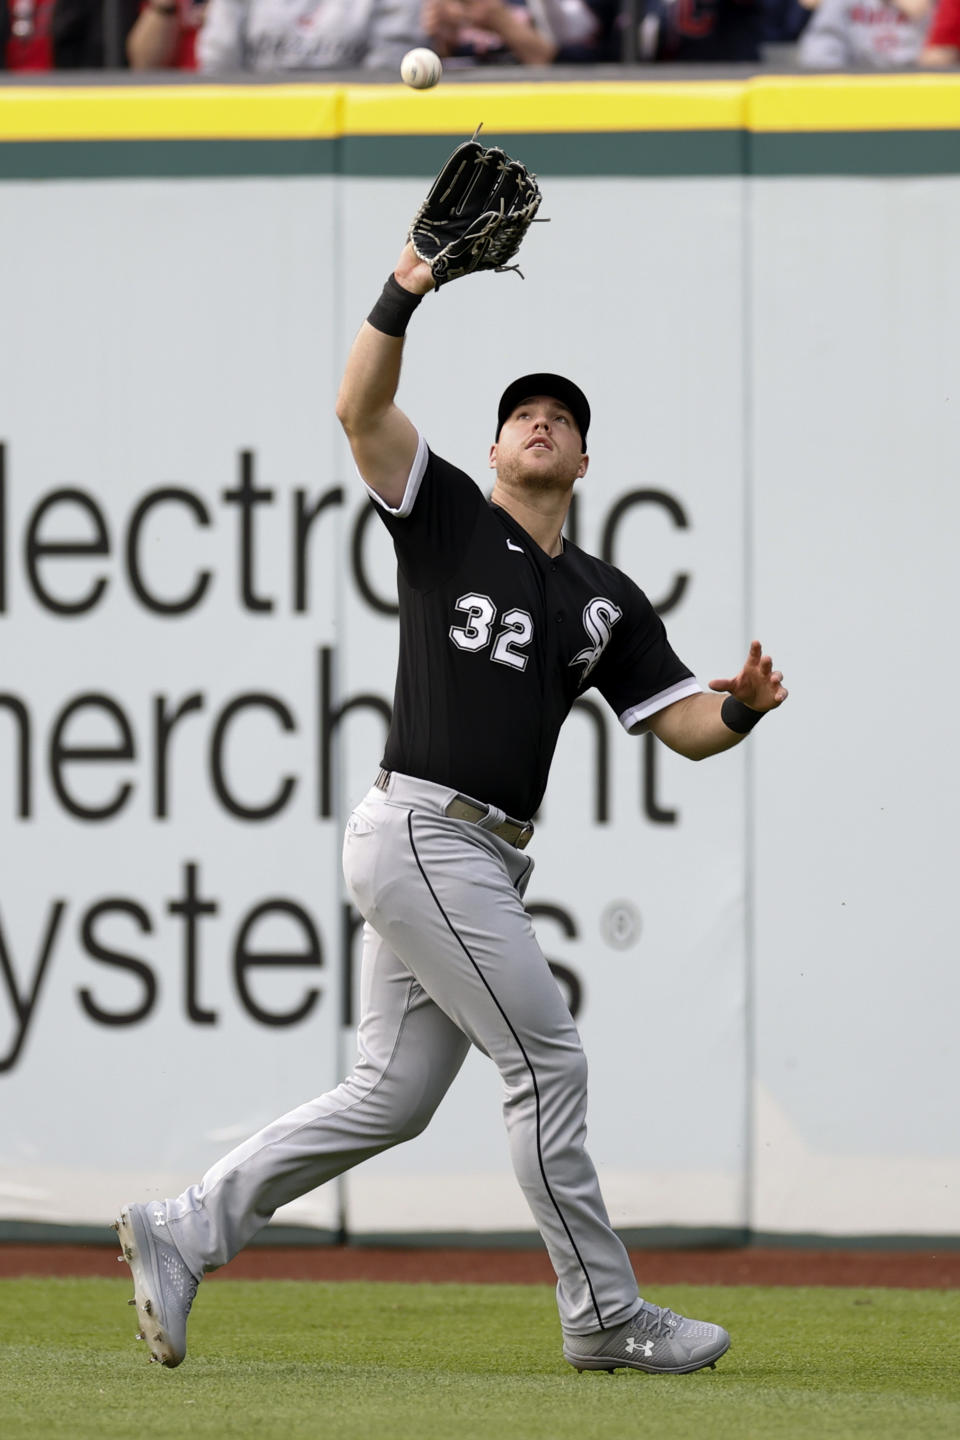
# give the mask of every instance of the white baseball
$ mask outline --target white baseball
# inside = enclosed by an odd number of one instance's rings
[[[428,48],[421,47],[410,50],[403,57],[400,68],[401,76],[405,84],[416,89],[425,89],[433,87],[440,79],[442,72],[442,63],[437,54]]]

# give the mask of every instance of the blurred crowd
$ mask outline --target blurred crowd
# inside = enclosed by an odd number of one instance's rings
[[[445,67],[709,63],[761,63],[771,53],[807,70],[885,70],[952,67],[960,63],[960,0],[0,0],[0,68],[22,72],[130,67],[136,70],[196,70],[204,74],[283,73],[365,69],[396,74],[404,52],[426,44],[442,57]]]

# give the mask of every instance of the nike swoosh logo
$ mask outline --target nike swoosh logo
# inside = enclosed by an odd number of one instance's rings
[[[508,549],[520,553],[524,553],[523,547],[518,545],[507,539],[506,543]]]

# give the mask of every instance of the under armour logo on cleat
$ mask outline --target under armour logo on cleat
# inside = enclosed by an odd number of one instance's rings
[[[162,1210],[157,1209],[153,1213],[153,1220],[156,1226],[164,1226],[166,1222],[165,1216]]]
[[[626,1343],[626,1350],[628,1355],[632,1355],[637,1351],[642,1350],[643,1355],[648,1358],[652,1355],[654,1347],[652,1340],[648,1340],[640,1344],[633,1337],[629,1337]]]
[[[520,553],[524,553],[523,547],[507,539],[506,544],[508,549]]]

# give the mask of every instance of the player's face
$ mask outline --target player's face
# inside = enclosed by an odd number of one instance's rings
[[[539,488],[568,487],[585,473],[587,465],[577,424],[570,410],[557,399],[547,396],[533,396],[518,405],[504,423],[497,441],[490,449],[490,463],[499,477]]]

